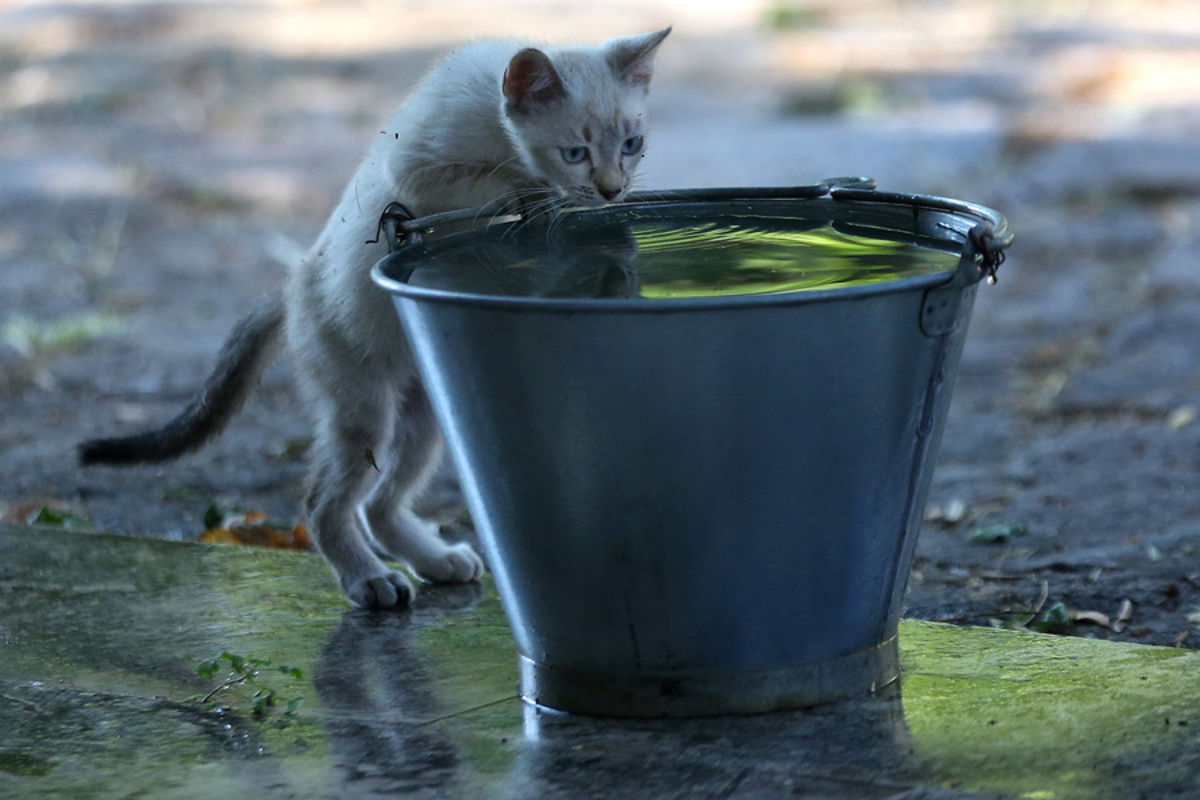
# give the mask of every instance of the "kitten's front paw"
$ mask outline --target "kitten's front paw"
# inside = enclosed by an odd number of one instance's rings
[[[409,579],[399,572],[390,571],[385,573],[342,583],[343,591],[348,600],[356,606],[367,609],[407,607],[415,597],[416,591]]]
[[[482,559],[469,544],[461,543],[446,547],[442,553],[418,565],[413,565],[414,569],[423,580],[435,583],[465,583],[477,580],[483,575],[485,569]]]

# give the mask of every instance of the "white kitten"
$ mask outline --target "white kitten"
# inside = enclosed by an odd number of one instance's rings
[[[389,296],[370,282],[370,268],[383,254],[383,245],[373,243],[381,211],[396,201],[418,216],[500,202],[531,217],[567,206],[597,206],[623,198],[644,150],[646,100],[656,50],[671,29],[654,33],[606,41],[599,46],[536,49],[511,42],[480,42],[459,49],[438,64],[394,115],[354,176],[313,249],[289,281],[284,298],[272,297],[233,329],[205,386],[180,415],[160,429],[128,437],[84,442],[80,447],[81,463],[130,463],[170,459],[197,448],[222,430],[256,382],[285,330],[301,390],[316,421],[306,508],[314,538],[352,604],[369,607],[404,605],[415,595],[411,582],[376,556],[377,548],[408,564],[423,580],[466,583],[481,576],[484,564],[470,546],[445,544],[435,525],[418,517],[411,509],[442,453],[442,439]]]

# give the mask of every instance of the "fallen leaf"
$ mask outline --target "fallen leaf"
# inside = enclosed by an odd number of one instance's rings
[[[950,524],[956,524],[965,518],[967,510],[966,503],[960,499],[954,499],[943,505],[931,505],[927,507],[924,520],[928,522],[940,522]]]
[[[210,503],[204,514],[202,522],[206,531],[221,528],[224,516],[215,503]]]
[[[1051,606],[1040,619],[1033,621],[1029,626],[1040,632],[1052,634],[1069,634],[1074,632],[1074,622],[1070,611],[1063,603],[1059,602]]]
[[[223,528],[209,528],[199,535],[198,541],[202,543],[213,544],[242,544],[229,529]]]
[[[1119,633],[1125,629],[1132,618],[1133,606],[1132,602],[1127,597],[1121,601],[1118,611],[1117,617],[1112,626],[1113,631]]]
[[[306,526],[299,524],[290,529],[275,527],[267,524],[267,515],[262,512],[249,512],[239,520],[229,521],[223,526],[207,529],[198,537],[198,541],[211,544],[227,544],[263,547],[275,549],[304,550],[310,549],[312,542]]]
[[[1043,607],[1048,597],[1048,581],[1042,580],[1041,584],[1039,597],[1029,614],[1024,620],[1014,624],[1015,627],[1023,629],[1035,620]]]
[[[30,500],[17,502],[5,507],[2,521],[28,525],[35,525],[56,527],[72,530],[94,530],[95,523],[85,514],[68,504],[59,501],[39,498]]]
[[[3,516],[0,521],[21,524],[29,524],[30,516],[36,516],[40,511],[42,507],[54,503],[50,500],[45,498],[35,498],[16,501],[6,505]]]
[[[1042,581],[1042,590],[1038,595],[1038,601],[1033,606],[1025,619],[1019,620],[1013,620],[1009,622],[1009,626],[1023,631],[1032,624],[1036,627],[1038,614],[1042,612],[1042,608],[1046,603],[1046,597],[1050,596],[1050,581]]]
[[[1007,542],[1014,536],[1026,533],[1026,527],[1020,523],[999,523],[975,528],[966,536],[969,542],[977,544],[994,544]]]
[[[1070,610],[1070,616],[1073,621],[1078,622],[1088,622],[1096,624],[1106,628],[1112,628],[1108,615],[1097,611],[1090,611]]]
[[[306,550],[312,548],[312,541],[307,526],[302,523],[295,525],[292,531],[293,539],[297,549],[302,549]]]
[[[1174,409],[1168,414],[1167,421],[1168,427],[1173,430],[1179,430],[1191,424],[1196,420],[1197,414],[1197,409],[1193,406],[1189,405],[1185,405]]]

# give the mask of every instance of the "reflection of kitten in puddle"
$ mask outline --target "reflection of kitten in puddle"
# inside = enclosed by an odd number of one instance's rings
[[[342,619],[314,663],[313,683],[324,712],[323,720],[335,769],[332,779],[355,787],[354,796],[377,793],[405,797],[454,784],[461,760],[458,746],[428,722],[446,714],[435,694],[432,669],[415,640],[421,625],[405,614],[378,615],[349,610]],[[482,586],[454,587],[438,598],[440,608],[469,607],[482,598]]]
[[[415,589],[405,575],[388,567],[374,552],[377,548],[408,564],[419,577],[434,582],[466,582],[480,577],[484,563],[468,545],[444,543],[435,525],[411,511],[442,451],[442,439],[389,296],[371,283],[370,269],[383,254],[383,245],[363,244],[375,235],[380,212],[396,201],[418,216],[493,203],[529,218],[551,215],[563,206],[595,207],[624,198],[644,152],[647,96],[656,51],[670,29],[643,35],[609,40],[597,46],[537,49],[510,42],[478,42],[456,51],[439,64],[394,115],[354,177],[311,252],[292,277],[285,297],[270,300],[234,327],[205,386],[178,417],[157,430],[126,437],[85,442],[79,450],[83,464],[121,464],[169,460],[197,448],[219,432],[239,408],[285,333],[300,387],[316,421],[306,508],[315,540],[352,604],[369,607],[403,606],[411,600]],[[622,281],[604,271],[593,278],[600,292]]]

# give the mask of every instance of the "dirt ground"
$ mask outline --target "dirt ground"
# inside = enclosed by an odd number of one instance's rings
[[[645,179],[646,187],[807,184],[831,175],[872,174],[887,189],[953,196],[1006,212],[1018,237],[997,286],[982,286],[907,600],[910,616],[958,623],[1070,628],[1078,635],[1196,648],[1200,636],[1200,263],[1200,9],[1192,2],[778,2],[774,3],[638,2],[480,4],[460,1],[85,2],[7,2],[0,4],[0,509],[7,520],[29,520],[46,504],[60,514],[42,520],[180,540],[198,536],[208,506],[262,510],[285,527],[296,521],[308,425],[293,396],[287,363],[273,365],[257,396],[218,443],[173,465],[124,470],[76,467],[72,447],[83,437],[133,431],[169,418],[197,387],[229,327],[262,295],[275,289],[317,232],[379,123],[434,58],[458,41],[488,34],[588,40],[676,25],[660,56]],[[449,524],[461,517],[448,472],[430,501]]]

